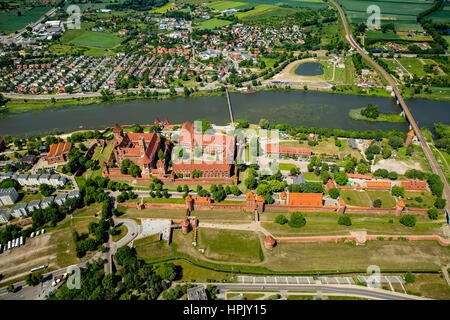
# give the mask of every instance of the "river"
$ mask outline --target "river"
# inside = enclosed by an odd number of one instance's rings
[[[0,120],[0,135],[22,136],[47,133],[56,128],[64,132],[68,132],[83,129],[99,129],[116,124],[152,124],[156,116],[163,122],[166,118],[172,123],[181,123],[188,120],[192,121],[199,118],[204,118],[218,125],[223,125],[229,122],[229,114],[225,94],[224,96],[179,98],[160,100],[152,100],[148,99],[120,101],[87,105],[73,105],[40,111],[17,114],[12,114]],[[235,120],[242,118],[246,119],[253,123],[258,123],[261,118],[265,118],[275,123],[286,123],[297,126],[337,128],[347,130],[355,130],[378,129],[385,130],[398,129],[404,131],[408,130],[408,123],[369,122],[352,120],[348,115],[349,109],[365,107],[369,103],[376,103],[382,113],[401,112],[393,98],[348,95],[319,92],[291,91],[264,91],[251,94],[231,94],[234,116]],[[420,128],[424,126],[431,128],[434,122],[450,123],[450,103],[421,99],[405,99]]]

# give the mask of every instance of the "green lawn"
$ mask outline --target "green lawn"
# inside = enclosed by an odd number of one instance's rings
[[[0,31],[6,33],[11,33],[23,28],[27,25],[38,20],[42,16],[52,8],[50,7],[35,7],[30,9],[10,10],[8,12],[4,11],[0,12]],[[20,11],[22,15],[20,17],[17,13]]]
[[[395,199],[391,195],[389,191],[366,191],[366,192],[372,201],[372,204],[376,199],[380,199],[382,202],[381,208],[390,208],[395,207],[396,203]]]
[[[257,5],[254,9],[246,12],[241,12],[236,14],[236,16],[240,19],[251,16],[260,14],[261,13],[267,10],[273,9],[277,9],[277,6],[276,6],[269,4],[262,4],[261,5]]]
[[[205,3],[204,6],[205,6],[212,9],[221,11],[225,10],[242,6],[247,4],[246,2],[230,1],[212,1],[214,2]]]
[[[407,207],[416,208],[430,208],[433,206],[434,202],[435,201],[433,196],[430,191],[405,191],[405,196],[404,200],[405,204]],[[422,198],[422,202],[415,200],[418,197]],[[408,198],[412,198],[412,200],[408,200]]]
[[[295,164],[287,163],[279,163],[279,170],[289,170],[293,168],[298,168]]]
[[[260,253],[261,249],[258,237],[255,233],[251,232],[228,230],[224,230],[201,228],[200,227],[198,236],[199,238],[199,248],[205,248],[205,256],[210,259],[223,261],[242,262],[252,263],[261,261]]]
[[[120,225],[118,228],[120,232],[119,234],[115,235],[112,236],[112,241],[115,242],[119,241],[121,239],[127,234],[128,230],[126,226],[124,225]]]
[[[369,198],[366,192],[363,191],[361,192],[353,190],[342,190],[341,189],[340,194],[341,199],[344,199],[347,205],[363,207],[369,207]]]
[[[228,21],[215,18],[211,19],[203,21],[197,26],[194,28],[205,29],[211,29],[209,30],[220,28],[230,24],[232,22]]]
[[[88,47],[93,48],[108,49],[118,45],[121,41],[120,37],[111,33],[101,32],[84,31],[79,35],[73,39],[70,43],[75,45]]]

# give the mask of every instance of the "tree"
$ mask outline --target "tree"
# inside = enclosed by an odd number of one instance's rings
[[[341,225],[349,226],[352,225],[351,219],[350,216],[349,216],[345,214],[341,215],[340,215],[338,219],[338,224]]]
[[[339,197],[340,193],[339,189],[337,188],[331,188],[328,192],[330,196],[334,199],[337,199]]]
[[[434,206],[438,209],[444,209],[446,205],[446,200],[442,198],[437,198],[434,203]]]
[[[39,186],[39,190],[42,195],[46,197],[50,196],[55,190],[56,189],[52,186],[47,184],[42,184]]]
[[[158,274],[163,280],[167,280],[171,281],[175,280],[179,277],[180,273],[179,268],[178,268],[172,263],[164,263],[160,265],[159,265],[157,269],[156,270],[156,274]]]
[[[288,222],[288,225],[292,227],[297,228],[303,227],[306,223],[306,220],[302,214],[298,212],[293,212]]]
[[[251,190],[255,189],[255,188],[257,184],[255,177],[253,175],[249,175],[244,181],[244,183],[247,189]]]
[[[393,196],[402,197],[406,196],[405,195],[405,187],[403,186],[393,186],[391,191]]]
[[[160,160],[164,160],[164,152],[160,149],[158,152],[158,159]]]
[[[384,147],[382,153],[383,159],[388,159],[392,154],[392,149],[388,147]]]
[[[437,209],[436,208],[432,208],[427,211],[428,215],[431,220],[437,220],[438,218],[439,213]]]
[[[398,176],[397,172],[393,171],[392,171],[388,174],[388,178],[392,180],[397,180]]]
[[[404,280],[405,278],[405,284],[410,284],[415,282],[415,277],[409,270],[405,275]]]
[[[346,172],[341,171],[341,172],[336,173],[334,176],[334,180],[340,185],[344,185],[346,184],[348,180],[348,176],[347,176]]]
[[[265,129],[269,128],[270,122],[269,124],[269,120],[262,118],[259,123],[260,128]]]
[[[137,164],[131,163],[130,168],[129,166],[128,174],[132,175],[134,177],[140,177],[141,173],[139,166],[135,165]]]
[[[288,221],[288,220],[284,215],[280,214],[281,215],[277,215],[274,221],[274,222],[279,224],[282,225],[286,224]]]
[[[410,215],[406,214],[407,215],[403,215],[400,219],[399,222],[404,225],[408,227],[414,227],[416,223],[416,217],[414,215]]]
[[[38,273],[31,273],[27,275],[26,280],[25,280],[27,285],[31,286],[35,286],[39,284],[42,280],[43,277],[41,272],[36,272]]]
[[[365,108],[361,110],[361,115],[368,118],[373,119],[377,119],[380,113],[377,105],[373,104],[368,104]]]
[[[432,194],[438,197],[441,197],[443,192],[444,185],[439,176],[435,174],[431,174],[433,175],[430,175],[427,181],[431,191],[432,191]]]
[[[404,141],[401,137],[392,135],[394,136],[392,136],[389,138],[388,143],[392,148],[397,149],[403,146],[404,142]]]
[[[381,199],[376,199],[375,201],[374,199],[373,206],[376,208],[380,208],[382,204],[382,203]]]
[[[15,289],[14,287],[15,286],[11,284],[7,286],[7,292],[12,293],[13,293]]]

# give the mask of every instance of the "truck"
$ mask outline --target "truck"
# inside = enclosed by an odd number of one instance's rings
[[[11,241],[10,240],[8,241],[7,250],[9,250],[11,249]]]
[[[32,232],[30,236],[32,239],[35,235],[35,232]]]
[[[44,234],[45,233],[45,229],[42,229],[41,233]]]
[[[24,244],[24,240],[22,235],[20,238],[20,246],[23,246]]]

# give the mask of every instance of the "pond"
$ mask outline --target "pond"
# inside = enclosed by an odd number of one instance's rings
[[[322,75],[323,73],[322,65],[320,63],[312,62],[306,62],[301,64],[296,68],[295,73],[296,75],[305,76],[315,76]]]

